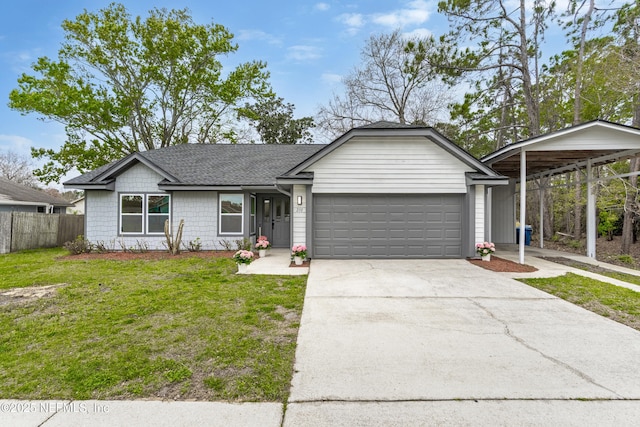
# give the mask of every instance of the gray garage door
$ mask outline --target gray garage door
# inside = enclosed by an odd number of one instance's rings
[[[314,195],[313,209],[313,257],[318,258],[457,258],[462,257],[462,217],[463,195]]]

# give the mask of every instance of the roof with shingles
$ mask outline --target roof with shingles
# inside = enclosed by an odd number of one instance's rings
[[[42,190],[36,189],[1,178],[0,179],[0,204],[9,205],[15,202],[40,203],[44,205],[65,206],[71,206],[73,205],[61,198],[52,196]]]
[[[170,183],[176,185],[203,186],[274,185],[277,177],[303,161],[326,145],[318,144],[305,144],[295,145],[273,144],[184,144],[154,150],[136,153],[177,180]],[[96,178],[101,180],[110,175],[109,171],[130,162],[134,154],[67,181],[65,185],[97,184]]]

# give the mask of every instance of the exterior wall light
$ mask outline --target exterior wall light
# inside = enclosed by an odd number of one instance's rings
[[[297,205],[302,205],[302,203],[303,199],[301,195],[298,195],[297,198]]]

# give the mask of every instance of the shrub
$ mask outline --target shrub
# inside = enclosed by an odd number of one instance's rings
[[[188,251],[193,252],[197,252],[201,251],[202,247],[202,243],[199,237],[197,237],[197,238],[188,242]]]
[[[91,252],[92,246],[90,242],[85,239],[83,235],[78,235],[75,240],[66,242],[63,245],[65,249],[69,251],[70,254],[74,255],[78,255],[83,253],[87,253]]]
[[[236,250],[241,251],[239,250],[249,251],[252,249],[252,245],[251,241],[247,238],[243,238],[245,239],[239,239],[235,240],[236,248]]]

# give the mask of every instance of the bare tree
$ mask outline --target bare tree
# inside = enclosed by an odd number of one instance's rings
[[[435,80],[424,49],[435,49],[435,40],[426,38],[404,38],[401,32],[397,30],[389,34],[372,35],[361,52],[361,64],[343,79],[344,94],[340,95],[335,94],[326,106],[322,106],[317,115],[316,121],[320,129],[333,136],[343,133],[354,127],[381,120],[396,121],[402,123],[435,124],[453,98],[443,84]]]
[[[4,178],[10,181],[36,188],[38,186],[38,182],[32,173],[32,163],[29,157],[19,155],[11,151],[7,151],[5,152],[0,152],[0,177]]]

